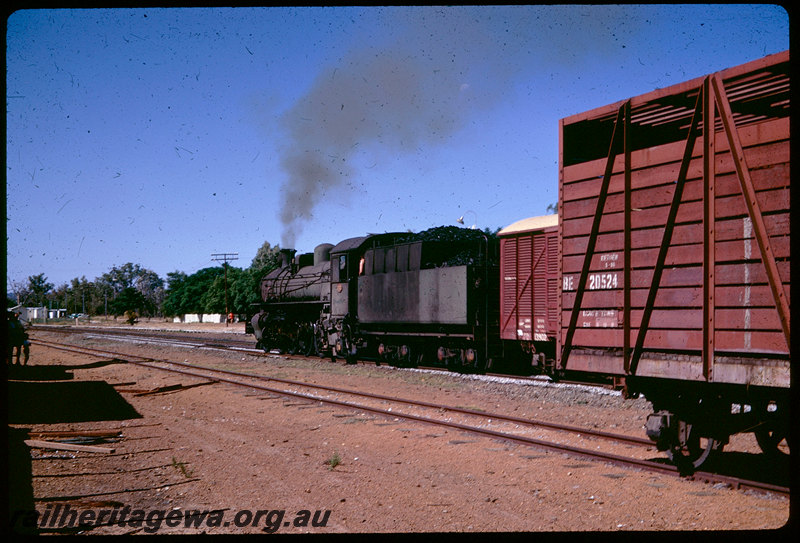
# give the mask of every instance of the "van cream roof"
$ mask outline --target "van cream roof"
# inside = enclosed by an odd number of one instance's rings
[[[558,226],[558,215],[556,214],[527,218],[516,222],[504,228],[497,233],[498,236],[507,235],[529,231],[542,229],[550,227]]]

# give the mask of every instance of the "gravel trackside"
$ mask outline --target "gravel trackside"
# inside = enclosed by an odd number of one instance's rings
[[[574,532],[776,530],[789,521],[790,499],[610,465],[406,420],[276,395],[135,366],[113,360],[55,350],[34,343],[28,370],[73,377],[68,380],[38,380],[24,401],[33,406],[23,413],[13,409],[19,381],[9,381],[10,414],[11,508],[14,531],[36,531],[35,508],[41,533],[69,533],[65,523],[85,512],[85,532],[92,534],[164,534],[464,532]],[[220,367],[483,410],[554,421],[643,437],[643,426],[651,406],[644,400],[623,400],[619,394],[573,386],[534,385],[509,379],[490,380],[440,372],[400,370],[366,364],[351,366],[314,358],[294,359],[152,344],[124,343],[83,335],[69,338],[76,345]],[[114,452],[55,450],[24,445],[34,432],[119,430],[120,438],[72,440]],[[134,328],[192,328],[201,333],[243,333],[243,324],[177,325],[153,321],[138,323]],[[751,435],[736,436],[725,450],[748,456],[759,451]],[[33,327],[31,338],[56,341],[62,338]],[[185,516],[210,511],[196,525],[186,526]],[[143,394],[179,383],[183,388]],[[644,457],[663,458],[653,447]],[[97,399],[105,408],[89,409]]]

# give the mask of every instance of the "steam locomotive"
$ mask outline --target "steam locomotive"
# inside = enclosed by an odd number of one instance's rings
[[[261,284],[262,303],[249,321],[249,327],[262,349],[343,358],[352,364],[359,355],[398,366],[408,366],[430,361],[452,367],[479,369],[497,354],[497,307],[490,301],[497,298],[497,239],[481,232],[453,227],[439,227],[420,233],[386,233],[347,239],[335,245],[321,244],[313,252],[295,258],[293,251],[282,251],[282,266],[263,278]]]
[[[679,465],[694,470],[720,451],[734,433],[753,432],[765,453],[780,454],[779,445],[789,435],[790,369],[790,100],[789,51],[560,120],[558,215],[516,221],[493,236],[464,229],[438,228],[415,235],[396,233],[370,235],[316,248],[313,261],[303,254],[262,279],[262,303],[250,322],[260,347],[344,357],[349,363],[362,356],[398,365],[439,364],[457,370],[523,369],[584,380],[614,379],[629,396],[644,395],[654,406],[646,426],[647,435]]]

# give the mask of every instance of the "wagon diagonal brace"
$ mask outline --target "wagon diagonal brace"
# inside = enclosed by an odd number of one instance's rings
[[[613,170],[614,163],[620,138],[620,127],[624,120],[626,129],[629,122],[626,118],[625,113],[630,102],[629,100],[625,105],[619,108],[609,148],[608,156],[591,230],[573,305],[569,325],[563,347],[561,367],[566,368],[572,347],[572,343],[578,319],[579,310],[581,306],[591,263],[591,259],[594,253],[597,238],[599,234],[599,227]]]
[[[706,155],[715,148],[712,137],[708,132],[713,129],[713,122],[709,122],[708,118],[714,116],[714,101],[710,95],[712,88],[736,168],[738,178],[760,250],[774,300],[781,322],[786,343],[790,347],[790,332],[789,309],[783,290],[779,274],[744,154],[743,148],[734,124],[732,110],[718,73],[706,78],[699,93],[682,161],[651,284],[628,373],[635,376],[641,355],[662,273],[685,183],[693,147],[698,135],[700,125],[698,119],[702,112],[705,100],[704,147]],[[707,155],[704,160],[705,208],[704,212],[706,223],[704,258],[705,277],[704,314],[704,337],[703,369],[706,378],[711,379],[713,349],[713,284],[709,284],[713,279],[713,242],[714,206],[708,200],[713,197],[713,161]]]
[[[703,261],[703,324],[704,322],[702,351],[703,376],[706,381],[712,381],[713,364],[715,349],[715,288],[716,284],[715,273],[715,244],[716,214],[715,169],[714,165],[716,137],[715,125],[716,111],[713,95],[710,88],[710,81],[707,77],[703,83],[704,105],[705,110],[703,118],[703,205],[704,242]]]
[[[787,346],[790,347],[790,313],[789,306],[784,293],[774,256],[753,185],[749,169],[746,162],[742,145],[734,123],[732,111],[723,85],[718,74],[711,76],[711,81],[716,98],[734,162],[744,198],[753,227],[769,282],[772,293],[779,316]]]
[[[671,240],[678,209],[681,201],[695,142],[701,127],[699,121],[703,111],[703,101],[704,93],[701,86],[701,92],[698,93],[694,112],[690,124],[682,161],[676,182],[671,205],[662,238],[661,244],[654,269],[647,300],[644,309],[628,373],[635,376],[640,361],[652,311],[660,284],[665,261]]]

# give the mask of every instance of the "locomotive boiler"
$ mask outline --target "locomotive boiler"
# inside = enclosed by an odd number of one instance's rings
[[[281,249],[281,266],[261,278],[260,289],[262,303],[257,306],[257,312],[248,320],[258,346],[268,352],[274,350],[282,352],[308,354],[321,353],[329,349],[328,335],[321,327],[322,322],[320,318],[330,304],[330,250],[333,246],[329,244],[322,244],[317,246],[313,254],[307,253],[295,258],[296,250]]]

